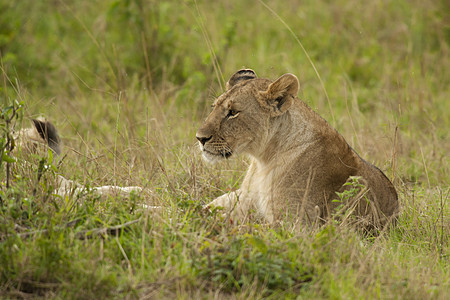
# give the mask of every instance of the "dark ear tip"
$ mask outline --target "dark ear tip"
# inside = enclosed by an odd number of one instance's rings
[[[50,148],[58,154],[62,153],[61,152],[61,147],[60,138],[59,136],[56,128],[51,122],[47,121],[43,121],[36,119],[32,119],[34,125],[41,138],[48,144]]]
[[[257,78],[256,72],[251,69],[243,68],[245,69],[241,69],[234,73],[230,78],[227,83],[227,89],[228,89],[232,87],[238,83],[238,82],[243,81],[249,80]]]
[[[43,126],[43,124],[44,122],[40,120],[36,119],[32,119],[32,121],[35,127],[42,126]]]
[[[244,68],[239,70],[234,74],[250,73],[254,74],[256,77],[256,74],[254,70],[248,68]]]

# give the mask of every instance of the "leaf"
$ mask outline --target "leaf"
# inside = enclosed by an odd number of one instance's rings
[[[252,245],[254,247],[260,252],[263,254],[266,254],[268,249],[267,250],[267,245],[265,244],[263,240],[257,237],[252,236],[247,239],[248,243]]]
[[[14,109],[14,106],[7,106],[9,107],[4,107],[1,112],[1,117],[3,118],[7,115],[8,115],[10,111]]]
[[[16,162],[16,158],[13,157],[8,155],[7,153],[3,153],[2,157],[2,161],[4,161],[8,163],[12,163]]]

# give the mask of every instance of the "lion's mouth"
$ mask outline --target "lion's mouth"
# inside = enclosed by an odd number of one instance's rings
[[[217,153],[214,153],[203,148],[202,151],[203,157],[207,160],[213,162],[222,159],[228,159],[231,155],[232,157],[232,152],[223,150]]]
[[[221,155],[226,158],[229,158],[232,154],[233,153],[227,151],[221,154]]]

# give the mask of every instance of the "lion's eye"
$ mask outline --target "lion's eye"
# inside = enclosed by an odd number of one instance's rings
[[[228,115],[227,113],[227,118],[229,118],[236,117],[239,113],[238,111],[234,110],[229,110]]]

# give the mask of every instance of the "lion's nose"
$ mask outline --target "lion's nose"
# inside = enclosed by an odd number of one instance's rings
[[[212,136],[206,137],[202,137],[197,135],[196,137],[202,145],[206,145],[204,144],[209,141],[210,139],[211,141]]]

